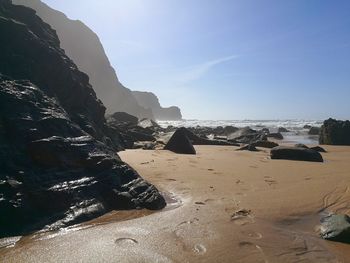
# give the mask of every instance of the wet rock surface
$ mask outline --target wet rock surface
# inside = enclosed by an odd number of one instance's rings
[[[7,37],[0,39],[0,121],[0,237],[23,234],[45,227],[59,227],[76,223],[98,216],[112,209],[127,209],[140,208],[159,209],[165,207],[165,201],[156,188],[142,179],[137,172],[120,160],[115,151],[124,149],[124,138],[116,129],[107,124],[104,116],[105,108],[97,98],[90,84],[87,75],[81,73],[60,47],[56,33],[36,15],[34,11],[25,7],[12,5],[10,1],[0,1],[0,31]]]
[[[325,121],[324,122],[320,131],[319,143],[321,144],[330,145],[350,145],[350,121],[342,121],[333,119],[329,119]]]
[[[280,159],[293,160],[304,161],[319,162],[323,162],[323,159],[320,153],[316,151],[309,149],[297,147],[293,147],[277,146],[279,147],[272,148],[271,151],[271,159]]]
[[[321,219],[321,230],[320,234],[323,239],[341,242],[348,243],[350,243],[350,219],[348,215],[338,214],[331,214],[326,216]]]

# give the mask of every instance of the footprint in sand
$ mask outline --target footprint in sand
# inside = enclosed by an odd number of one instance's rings
[[[123,238],[117,238],[114,243],[120,246],[128,246],[138,244],[138,241],[132,238],[127,238],[121,237]]]
[[[262,238],[263,237],[262,234],[251,230],[245,230],[247,231],[242,231],[242,235],[243,234],[250,238],[258,240]]]
[[[277,181],[273,179],[273,178],[269,176],[265,176],[264,179],[265,177],[264,181],[270,186],[277,184]]]
[[[266,259],[266,256],[262,248],[258,245],[248,241],[243,241],[238,243],[239,246],[242,251],[246,250],[247,256],[243,258],[239,261],[237,262],[262,262],[266,263],[270,262]]]
[[[250,224],[255,222],[254,218],[251,214],[251,210],[243,209],[241,209],[235,212],[231,215],[231,221],[234,221],[235,224],[243,226],[242,225]]]
[[[174,236],[180,243],[185,251],[188,251],[196,254],[197,255],[202,255],[206,253],[207,249],[205,245],[205,240],[210,240],[217,237],[216,232],[212,231],[209,227],[204,226],[198,223],[199,219],[195,217],[194,219],[187,221],[182,222],[176,226],[173,232]]]

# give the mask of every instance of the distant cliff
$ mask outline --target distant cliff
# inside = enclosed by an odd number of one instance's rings
[[[169,107],[165,108],[161,107],[160,103],[156,95],[150,92],[146,92],[134,91],[132,93],[136,99],[139,105],[140,105],[145,108],[150,108],[152,111],[155,118],[155,119],[160,120],[178,120],[182,119],[181,111],[178,107],[174,106]]]
[[[126,112],[140,118],[153,118],[151,110],[140,106],[137,101],[133,96],[130,90],[125,87],[119,82],[115,71],[112,67],[106,55],[103,47],[98,37],[93,31],[80,21],[71,20],[64,14],[51,8],[39,0],[12,0],[13,4],[22,5],[29,7],[37,11],[37,15],[41,17],[44,21],[52,26],[56,31],[61,43],[61,47],[69,57],[73,60],[80,70],[88,74],[92,85],[98,98],[103,102],[107,109],[107,113],[122,112]]]

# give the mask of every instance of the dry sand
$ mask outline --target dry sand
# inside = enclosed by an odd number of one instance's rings
[[[208,146],[198,146],[196,156],[180,155],[165,151],[128,150],[120,153],[121,158],[130,164],[146,179],[154,184],[169,196],[169,207],[159,212],[151,213],[145,210],[135,211],[114,212],[88,223],[54,233],[44,233],[22,238],[14,247],[0,249],[0,262],[6,262],[350,262],[350,245],[326,241],[319,238],[317,232],[320,214],[328,211],[350,213],[350,147],[324,147],[330,152],[322,154],[325,159],[324,163],[276,160],[269,159],[269,149],[258,152],[247,152],[235,151],[238,147]]]

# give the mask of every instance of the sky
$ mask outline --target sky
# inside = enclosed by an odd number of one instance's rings
[[[342,119],[350,119],[350,1],[344,0],[162,0],[43,0],[48,5],[63,12],[71,19],[79,19],[97,33],[116,72],[121,83],[132,90],[151,91],[159,97],[162,106],[176,105],[180,107],[185,119],[217,119],[221,120],[252,119],[316,119],[320,120],[330,117]]]

